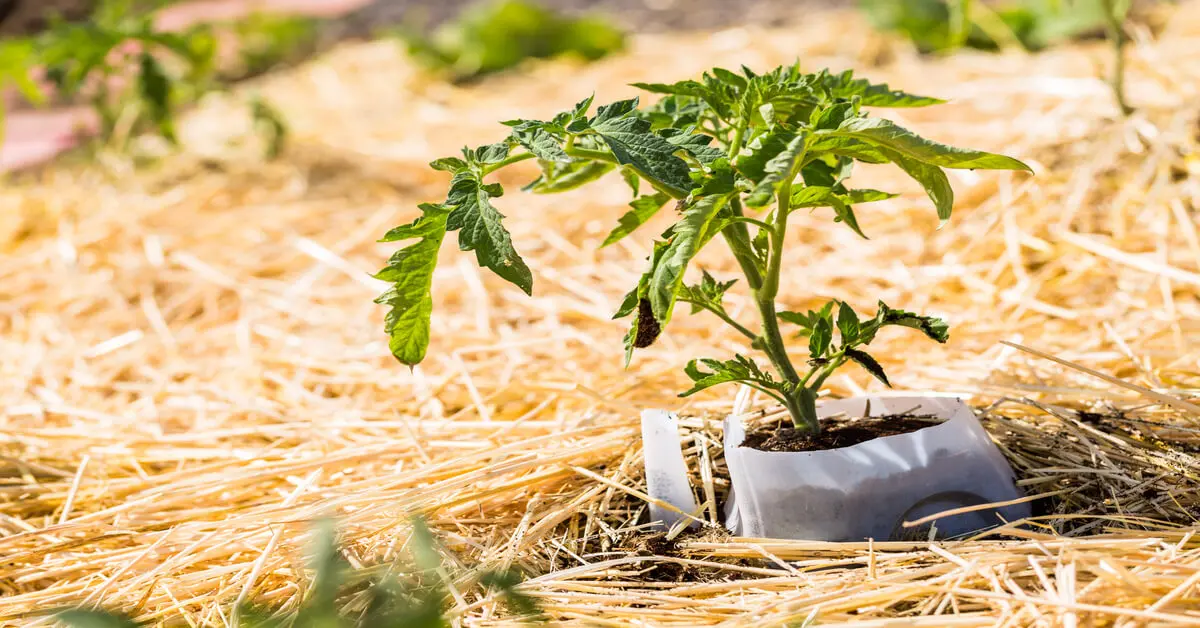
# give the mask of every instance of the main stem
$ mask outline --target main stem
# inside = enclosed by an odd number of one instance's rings
[[[764,351],[782,380],[791,385],[792,390],[783,395],[783,401],[796,427],[815,433],[820,430],[817,420],[800,401],[800,393],[803,387],[800,376],[789,358],[779,325],[775,301],[778,291],[782,262],[783,242],[786,235],[787,222],[790,211],[791,183],[797,173],[791,172],[781,185],[775,221],[770,235],[771,245],[765,276],[760,274],[745,222],[737,222],[725,228],[722,233],[747,278],[762,321],[762,331],[754,343]],[[743,122],[737,127],[731,140],[729,155],[732,160],[739,153],[747,124]],[[735,197],[730,206],[736,216],[742,213],[740,200]],[[797,159],[796,164],[804,162],[802,157]]]

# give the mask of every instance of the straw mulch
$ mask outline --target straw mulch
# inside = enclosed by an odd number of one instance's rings
[[[821,626],[1200,626],[1200,408],[1186,400],[1200,385],[1200,244],[1195,213],[1200,210],[1200,5],[1183,5],[1157,41],[1140,41],[1131,54],[1130,92],[1141,113],[1119,121],[1100,75],[1108,52],[1093,44],[1042,53],[924,59],[871,33],[855,14],[826,14],[791,29],[639,36],[629,54],[589,66],[547,63],[463,89],[424,79],[387,43],[348,46],[259,86],[285,110],[297,140],[283,160],[271,164],[224,144],[247,124],[241,105],[217,100],[194,113],[184,126],[186,153],[135,173],[120,162],[48,168],[0,191],[0,624],[36,625],[39,612],[76,601],[122,607],[150,621],[222,627],[239,598],[294,609],[311,579],[302,562],[312,519],[337,517],[351,564],[368,567],[406,555],[407,516],[425,513],[445,547],[464,565],[515,565],[534,575],[526,586],[557,622],[584,625],[781,625],[814,616]],[[943,348],[897,331],[879,339],[877,350],[899,389],[967,391],[1036,502],[1037,519],[993,537],[960,542],[844,544],[726,538],[718,532],[651,539],[637,528],[644,508],[637,411],[652,406],[679,411],[706,521],[715,521],[726,489],[718,422],[735,404],[733,388],[690,401],[676,399],[686,358],[745,350],[744,342],[705,316],[679,316],[667,335],[623,371],[619,355],[623,324],[608,318],[641,269],[656,224],[619,246],[596,251],[629,194],[620,178],[558,198],[509,193],[499,204],[537,279],[533,299],[477,269],[469,259],[449,249],[437,276],[435,338],[428,360],[410,374],[386,352],[373,272],[393,248],[373,241],[445,189],[423,162],[503,135],[495,120],[546,115],[595,90],[602,101],[628,96],[627,82],[694,75],[709,65],[766,67],[798,57],[810,67],[857,67],[876,80],[955,99],[954,105],[899,113],[904,122],[936,140],[1016,154],[1034,164],[1038,175],[957,172],[958,213],[943,230],[914,186],[889,170],[862,168],[859,184],[907,193],[859,212],[868,243],[821,215],[797,216],[783,296],[792,310],[835,296],[870,311],[876,301],[949,317],[953,340]],[[453,612],[467,626],[505,623],[497,603],[469,585],[469,572],[449,568],[458,577]],[[873,389],[862,372],[848,371],[830,381],[835,396]],[[721,277],[731,263],[715,246],[699,263]],[[1059,364],[999,342],[1011,342],[1067,360]],[[748,300],[734,296],[732,310],[749,318]]]

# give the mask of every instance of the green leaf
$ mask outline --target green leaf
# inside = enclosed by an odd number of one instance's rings
[[[523,189],[540,194],[548,194],[564,192],[574,189],[598,179],[615,168],[613,164],[598,161],[582,160],[574,160],[565,164],[550,162],[542,162],[543,168],[543,175]]]
[[[959,169],[999,169],[1032,171],[1027,165],[1011,157],[980,151],[952,147],[923,138],[884,118],[855,118],[847,121],[836,131],[832,132],[835,136],[858,140],[899,153],[909,158],[940,167]]]
[[[55,613],[55,618],[70,628],[136,628],[140,625],[128,618],[108,611],[87,609],[69,609]]]
[[[271,104],[260,98],[256,97],[251,104],[251,114],[255,128],[265,141],[266,147],[264,152],[267,159],[275,159],[282,153],[288,136],[288,127],[281,113]]]
[[[337,621],[337,612],[336,599],[348,566],[338,547],[335,527],[332,521],[324,519],[318,522],[313,539],[313,553],[309,563],[315,574],[311,591],[303,605],[303,613],[310,614],[309,620],[313,619],[312,615],[318,615],[333,621]]]
[[[851,206],[842,201],[840,197],[834,196],[830,200],[836,216],[834,222],[843,222],[849,227],[858,235],[864,239],[868,239],[858,224],[856,217]]]
[[[481,575],[480,582],[483,586],[499,590],[506,604],[513,613],[526,620],[544,620],[540,605],[537,599],[521,591],[519,587],[523,579],[516,571],[509,570],[505,571],[489,571]]]
[[[945,321],[937,317],[919,315],[908,311],[892,309],[880,301],[877,317],[880,326],[903,326],[919,330],[932,339],[940,343],[948,342],[948,326]]]
[[[387,242],[417,238],[422,240],[394,253],[385,268],[374,276],[378,279],[392,283],[391,287],[376,299],[377,303],[388,305],[390,309],[385,316],[385,330],[389,337],[389,349],[399,361],[409,366],[416,365],[424,359],[430,339],[430,319],[432,311],[432,280],[440,247],[446,231],[446,218],[450,210],[444,205],[425,204],[420,207],[425,214],[409,225],[400,226],[389,231],[381,241]]]
[[[681,285],[684,272],[692,259],[714,234],[710,227],[718,213],[729,199],[730,195],[714,195],[701,198],[684,209],[682,219],[672,228],[671,237],[659,263],[655,266],[648,294],[654,316],[663,325],[669,322],[672,310]]]
[[[688,397],[708,388],[725,383],[739,382],[751,385],[778,398],[779,394],[786,394],[788,387],[785,383],[777,381],[768,373],[761,370],[754,361],[741,355],[736,355],[732,360],[722,361],[707,359],[691,360],[685,368],[685,372],[693,382],[693,387],[678,396]],[[701,369],[701,364],[710,370],[706,371]]]
[[[811,310],[805,313],[789,311],[782,311],[777,314],[779,319],[789,323],[797,325],[801,328],[797,335],[804,336],[811,335],[815,327],[820,320],[832,321],[832,310],[835,302],[829,301],[819,310]]]
[[[433,161],[429,164],[431,168],[441,171],[454,172],[467,168],[467,163],[461,159],[454,157],[444,157]]]
[[[536,127],[527,127],[514,129],[512,136],[515,140],[541,160],[551,162],[568,162],[572,159],[567,155],[562,146],[562,139],[548,132],[540,126]]]
[[[710,146],[713,138],[705,134],[693,132],[694,128],[690,127],[682,130],[670,128],[662,130],[658,133],[669,142],[690,154],[703,165],[710,165],[718,159],[725,157],[725,152],[721,149]]]
[[[941,223],[948,221],[952,213],[954,198],[954,191],[945,173],[940,167],[909,158],[898,153],[887,151],[886,156],[923,187],[934,205]]]
[[[809,136],[807,132],[793,133],[777,126],[777,130],[753,141],[748,147],[749,153],[736,161],[736,169],[755,184],[752,193],[745,198],[746,205],[750,207],[761,207],[771,203],[779,187],[792,173],[797,161],[806,153]]]
[[[945,103],[943,99],[917,95],[890,89],[887,84],[873,84],[865,79],[853,79],[853,70],[848,70],[840,74],[834,75],[825,71],[818,75],[818,80],[831,94],[834,98],[847,99],[858,95],[863,106],[900,108],[921,107]]]
[[[843,346],[854,344],[859,335],[860,322],[858,316],[846,303],[843,302],[838,304],[838,310],[837,327],[841,336],[841,342]]]
[[[726,291],[736,283],[736,279],[718,283],[706,270],[702,270],[702,279],[700,283],[690,286],[685,285],[680,288],[678,298],[692,305],[691,314],[697,313],[706,307],[720,311],[724,311],[723,304],[723,298]]]
[[[506,159],[511,151],[512,145],[508,140],[492,144],[484,145],[472,150],[464,151],[469,163],[484,165],[497,163]]]
[[[650,122],[632,115],[638,102],[636,98],[600,107],[590,126],[605,142],[620,165],[629,165],[636,168],[643,174],[656,182],[681,193],[691,190],[691,182],[687,163],[673,154],[681,148],[650,130]]]
[[[170,80],[157,60],[148,52],[143,52],[140,56],[138,82],[139,92],[151,118],[157,126],[161,135],[173,144],[177,142],[174,126],[171,98],[172,93]]]
[[[890,388],[891,385],[881,365],[870,355],[860,350],[852,348],[845,348],[845,355],[861,366],[884,384]]]
[[[618,226],[608,235],[600,247],[606,247],[624,238],[653,217],[670,199],[668,195],[661,193],[652,195],[642,196],[630,203],[632,209],[621,217],[618,222]]]
[[[872,189],[858,189],[856,190],[849,190],[847,194],[839,196],[846,202],[852,204],[868,202],[874,202],[886,200],[899,196],[898,194],[879,191]]]
[[[459,249],[465,251],[475,250],[478,263],[530,294],[532,290],[532,274],[523,260],[513,247],[510,235],[501,223],[503,216],[489,201],[497,190],[490,186],[484,186],[476,174],[468,172],[459,172],[452,182],[446,204],[453,207],[446,219],[446,231],[459,231]]]
[[[811,359],[818,359],[824,357],[830,347],[832,339],[832,326],[827,318],[821,317],[814,324],[809,340],[809,351]]]

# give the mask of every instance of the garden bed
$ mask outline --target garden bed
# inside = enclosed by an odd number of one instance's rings
[[[146,619],[219,626],[238,597],[294,606],[307,582],[302,559],[311,519],[337,517],[352,565],[371,565],[397,557],[407,539],[405,515],[425,513],[439,539],[468,563],[510,564],[534,575],[524,587],[563,623],[773,626],[815,615],[821,625],[871,625],[902,616],[914,626],[989,626],[1006,617],[1014,625],[1195,624],[1200,545],[1199,408],[1186,398],[1199,387],[1200,252],[1194,214],[1200,210],[1199,5],[1184,4],[1159,40],[1132,47],[1129,92],[1140,113],[1121,121],[1096,70],[1109,58],[1102,43],[1060,48],[1038,56],[967,54],[929,60],[871,32],[856,13],[831,13],[791,29],[638,35],[627,54],[586,66],[565,62],[537,64],[463,88],[426,80],[391,42],[350,45],[257,84],[281,108],[292,129],[292,148],[272,164],[221,142],[249,123],[242,107],[215,101],[187,115],[179,130],[186,152],[136,174],[120,162],[43,167],[0,189],[0,621],[25,624],[39,610],[82,600],[133,610]],[[514,192],[496,201],[539,284],[534,298],[447,255],[439,269],[430,357],[413,372],[395,365],[381,332],[380,283],[368,276],[393,249],[374,240],[446,186],[424,162],[504,132],[494,120],[552,115],[560,102],[595,92],[608,100],[631,96],[630,82],[696,74],[712,65],[768,67],[798,58],[810,69],[855,67],[862,76],[954,100],[949,106],[900,113],[905,124],[940,141],[1015,154],[1033,165],[1038,176],[951,174],[959,194],[954,221],[940,230],[921,193],[900,174],[865,167],[855,177],[906,195],[859,211],[868,242],[799,214],[780,294],[816,294],[870,308],[876,299],[946,316],[955,333],[944,347],[897,333],[872,346],[898,389],[965,391],[1034,502],[1035,521],[964,542],[827,543],[727,538],[711,528],[658,543],[644,528],[638,412],[648,406],[678,411],[703,521],[716,524],[728,487],[719,427],[736,400],[723,388],[680,401],[684,357],[743,347],[745,340],[703,318],[680,315],[663,337],[624,371],[619,350],[625,326],[609,319],[648,254],[648,236],[595,250],[626,208],[628,189],[618,176],[587,192],[544,198]],[[471,589],[452,608],[467,625],[499,625],[494,602]],[[842,397],[869,389],[867,375],[852,371],[827,382]],[[1015,342],[1119,379],[1118,384],[999,342]],[[782,417],[762,399],[742,398],[738,407],[768,422]],[[728,273],[733,263],[714,251],[697,260],[713,273]],[[730,312],[753,304],[731,295]]]

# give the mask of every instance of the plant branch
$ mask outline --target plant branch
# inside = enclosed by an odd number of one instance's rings
[[[688,192],[675,189],[661,183],[641,169],[631,164],[621,164],[610,152],[575,147],[572,140],[575,136],[570,136],[564,150],[570,156],[578,158],[604,162],[628,167],[640,177],[646,181],[656,190],[678,200],[687,198]]]
[[[489,164],[484,167],[482,173],[485,176],[495,171],[512,164],[527,160],[534,157],[536,155],[527,152],[515,155],[512,155],[501,161],[493,164]]]
[[[758,340],[758,336],[746,327],[739,323],[731,317],[722,309],[713,307],[708,304],[681,298],[680,301],[694,305],[712,313],[731,326],[740,333],[752,341]]]

